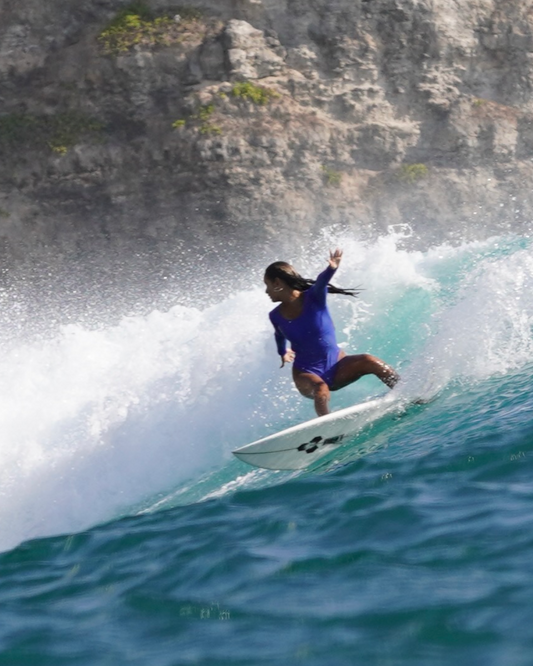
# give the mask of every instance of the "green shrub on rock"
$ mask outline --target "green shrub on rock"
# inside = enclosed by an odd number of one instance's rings
[[[150,8],[142,2],[134,2],[119,12],[115,17],[99,35],[98,40],[101,44],[104,52],[108,55],[117,55],[127,52],[136,45],[151,46],[167,46],[181,40],[182,26],[199,20],[202,15],[200,11],[194,8],[184,7],[175,8],[172,15],[166,14],[159,16],[154,15]]]
[[[339,187],[341,183],[342,179],[342,172],[336,171],[330,167],[326,166],[322,166],[322,171],[324,175],[324,182],[326,186],[333,187]]]
[[[222,129],[218,126],[208,122],[215,109],[215,104],[204,104],[198,108],[197,112],[189,116],[189,119],[178,119],[173,122],[172,126],[175,130],[186,126],[190,122],[192,126],[196,125],[199,133],[203,135],[215,134],[219,135],[222,134]]]
[[[231,93],[233,96],[241,99],[247,100],[259,105],[266,105],[273,99],[280,97],[279,93],[271,89],[256,85],[249,81],[236,83],[232,88]]]
[[[429,171],[427,166],[422,163],[417,163],[413,164],[404,164],[399,168],[398,175],[398,179],[402,182],[410,184],[413,184],[427,177]]]

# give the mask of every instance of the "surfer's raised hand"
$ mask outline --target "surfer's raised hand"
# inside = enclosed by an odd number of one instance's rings
[[[342,258],[343,252],[340,248],[337,248],[333,251],[330,250],[330,254],[328,262],[331,268],[336,269],[339,267]]]
[[[294,361],[295,355],[294,351],[290,350],[288,350],[281,358],[282,362],[280,368],[284,367],[285,363],[290,363]]]

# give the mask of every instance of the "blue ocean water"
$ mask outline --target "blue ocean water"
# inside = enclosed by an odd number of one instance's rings
[[[533,661],[533,404],[532,392],[533,252],[530,239],[512,236],[421,251],[404,249],[402,234],[392,232],[377,241],[364,243],[345,234],[332,235],[297,257],[301,272],[312,276],[322,268],[329,243],[342,245],[345,255],[336,283],[366,289],[358,300],[329,297],[341,343],[350,351],[371,351],[400,369],[404,383],[431,401],[375,421],[357,437],[301,473],[256,470],[232,458],[231,449],[313,416],[312,404],[294,392],[288,367],[280,370],[267,313],[271,305],[261,286],[221,295],[219,302],[202,308],[183,305],[144,317],[124,317],[118,325],[90,330],[74,324],[61,328],[55,337],[4,342],[0,359],[0,599],[0,665],[135,665],[406,664],[530,665]],[[371,376],[333,396],[334,410],[383,392],[380,383]]]

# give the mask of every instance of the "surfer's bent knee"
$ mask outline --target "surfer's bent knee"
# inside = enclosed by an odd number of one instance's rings
[[[321,394],[329,395],[329,388],[325,382],[321,381],[320,382],[312,383],[304,386],[297,383],[296,387],[301,395],[305,397],[310,399],[314,399]]]
[[[310,399],[314,399],[321,394],[329,395],[329,388],[327,383],[317,375],[315,376],[301,376],[305,373],[301,373],[296,369],[293,370],[293,379],[297,389],[302,396]]]

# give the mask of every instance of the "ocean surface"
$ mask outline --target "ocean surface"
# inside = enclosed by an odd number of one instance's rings
[[[59,327],[56,334],[16,338],[0,333],[0,666],[73,666],[282,665],[531,666],[533,660],[533,246],[530,239],[511,235],[467,244],[409,251],[399,230],[370,243],[334,233],[299,254],[297,268],[311,278],[324,267],[329,246],[342,245],[345,256],[334,283],[364,289],[359,298],[328,297],[340,342],[348,352],[371,352],[399,369],[403,385],[430,401],[378,419],[358,435],[303,472],[274,472],[252,468],[234,458],[232,449],[314,416],[312,405],[294,390],[288,367],[280,369],[267,313],[272,307],[261,283],[231,293],[221,280],[220,298],[203,307],[194,302],[144,316],[125,316],[115,325],[88,328],[75,323]],[[339,409],[387,391],[373,376],[332,395],[332,409]]]

